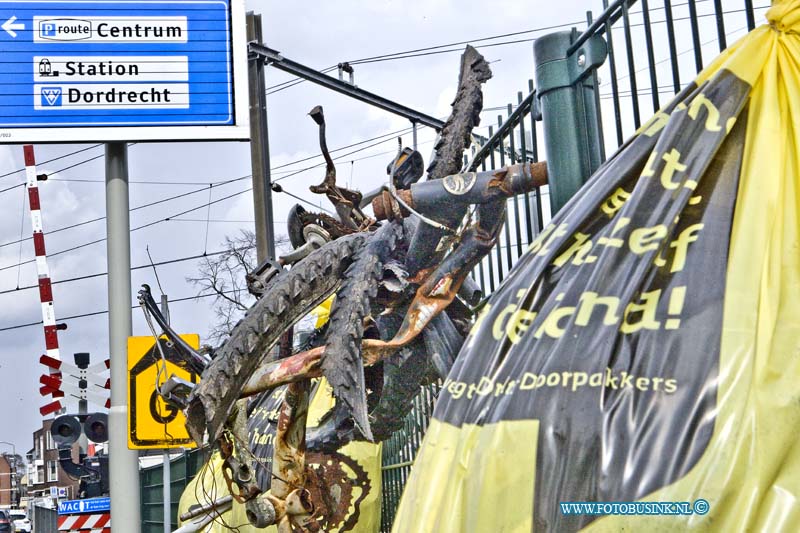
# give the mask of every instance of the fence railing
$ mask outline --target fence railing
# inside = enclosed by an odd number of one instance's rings
[[[599,127],[600,154],[611,154],[640,127],[644,120],[661,107],[702,69],[704,65],[737,38],[755,27],[757,17],[769,7],[769,0],[630,0],[602,1],[603,13],[596,19],[587,13],[587,29],[576,37],[572,45],[575,50],[592,35],[603,35],[608,45],[608,58],[595,74],[596,109]],[[510,164],[545,160],[543,130],[533,81],[529,79],[527,89],[517,93],[517,103],[507,103],[505,115],[496,115],[488,135],[464,162],[468,171],[491,170]],[[494,249],[474,270],[473,277],[487,296],[495,291],[550,218],[549,188],[545,186],[523,196],[509,199],[507,205],[508,216]],[[382,491],[382,532],[390,531],[397,506],[433,410],[438,388],[431,386],[422,389],[401,429],[383,443]],[[162,466],[142,470],[142,531],[147,533],[163,531],[163,497]],[[202,464],[202,457],[195,451],[171,462],[171,495],[174,521],[180,494]]]
[[[533,80],[529,80],[527,96],[523,97],[523,92],[517,93],[518,105],[507,104],[507,116],[496,115],[497,130],[494,126],[489,126],[489,138],[473,155],[467,166],[468,171],[486,171],[512,164],[539,161],[541,127],[537,127],[537,115],[535,105],[536,94],[533,88]],[[546,186],[519,197],[513,197],[507,201],[507,220],[493,250],[478,266],[473,275],[485,294],[490,294],[499,285],[529,244],[539,233],[550,216],[549,207],[542,199],[549,194]]]
[[[32,530],[38,533],[58,533],[57,516],[57,510],[34,505],[30,511],[30,516],[32,523]]]
[[[421,444],[422,437],[427,429],[439,388],[436,384],[422,388],[418,396],[413,400],[414,406],[411,412],[405,417],[404,426],[383,443],[382,464],[382,488],[381,531],[390,531],[402,491],[410,474],[414,459]]]
[[[756,27],[756,17],[769,7],[769,0],[754,4],[754,0],[638,0],[618,0],[609,5],[608,0],[602,0],[604,12],[596,20],[587,12],[587,29],[572,43],[575,50],[593,34],[602,35],[608,44],[608,58],[596,74],[597,111],[602,155],[612,154],[640,127],[642,123],[692,80],[705,64],[740,36]],[[491,170],[510,164],[545,160],[542,124],[539,119],[533,80],[529,80],[527,91],[518,93],[516,104],[507,104],[507,113],[496,117],[496,126],[490,127],[489,138],[464,162],[468,171]],[[523,197],[510,199],[507,205],[508,219],[493,250],[475,269],[473,277],[487,295],[495,291],[531,241],[550,219],[549,190],[544,186]],[[384,443],[383,501],[382,532],[389,532],[397,505],[433,408],[434,395],[422,390],[404,428]]]
[[[142,521],[141,528],[141,533],[163,533],[164,529],[163,501],[164,495],[163,472],[163,465],[159,464],[140,470],[141,516]],[[177,529],[177,515],[179,500],[186,487],[199,470],[203,463],[205,458],[201,450],[186,451],[179,457],[170,461],[170,491],[172,530]]]

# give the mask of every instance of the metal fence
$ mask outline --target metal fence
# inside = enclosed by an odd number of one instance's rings
[[[164,529],[163,498],[164,498],[163,465],[160,464],[140,470],[141,516],[142,521],[141,528],[141,533],[163,533]],[[199,470],[203,463],[205,458],[200,449],[191,451],[184,451],[181,456],[170,461],[170,491],[172,530],[177,529],[177,513],[180,497],[187,485],[193,478]]]
[[[608,45],[608,58],[595,74],[596,111],[601,155],[613,154],[641,125],[687,83],[693,80],[706,63],[736,39],[755,27],[756,17],[769,7],[769,2],[756,3],[752,0],[689,0],[682,2],[667,0],[639,0],[618,0],[609,5],[608,0],[603,0],[603,14],[595,20],[591,12],[587,13],[587,30],[577,36],[571,48],[575,50],[590,36],[596,34],[604,37]],[[492,170],[510,164],[545,160],[542,124],[537,106],[534,82],[529,79],[527,91],[517,93],[517,104],[508,103],[505,116],[498,115],[486,141],[465,164],[470,171]],[[493,250],[475,269],[473,276],[487,295],[497,289],[521,255],[550,218],[549,189],[545,186],[527,195],[510,199],[507,205],[508,219]],[[383,498],[382,532],[390,531],[397,505],[433,409],[435,393],[424,389],[415,401],[414,411],[408,415],[405,427],[384,443]]]
[[[410,474],[412,464],[421,443],[422,437],[427,429],[435,401],[439,391],[439,386],[433,385],[422,388],[420,393],[413,401],[413,410],[405,417],[404,426],[383,443],[382,460],[382,488],[381,531],[390,531],[402,491]]]
[[[756,26],[756,17],[769,7],[769,0],[688,0],[617,0],[609,5],[608,0],[602,0],[603,13],[596,19],[587,12],[587,30],[576,34],[570,50],[574,53],[591,35],[602,35],[608,45],[608,59],[593,75],[600,149],[603,159],[617,150],[642,124],[700,71],[704,65],[737,38]],[[553,157],[544,153],[544,133],[533,80],[528,80],[527,89],[517,93],[517,103],[507,103],[505,114],[497,115],[489,129],[489,138],[473,150],[465,165],[471,171],[496,169],[509,164],[538,161]],[[475,269],[473,276],[487,295],[497,289],[519,258],[550,218],[549,188],[545,186],[521,197],[508,199],[508,218],[492,251]],[[382,492],[382,532],[390,531],[397,506],[430,418],[439,387],[431,386],[422,389],[401,429],[383,443]],[[142,532],[163,532],[163,495],[162,466],[158,465],[141,471]],[[202,464],[202,457],[195,451],[171,462],[171,497],[174,521],[180,494]]]
[[[32,531],[39,533],[57,533],[58,529],[57,520],[57,510],[34,505],[31,511]]]

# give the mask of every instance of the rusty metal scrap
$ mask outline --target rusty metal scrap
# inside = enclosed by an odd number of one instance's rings
[[[319,347],[276,361],[266,363],[257,369],[251,376],[242,389],[241,397],[248,397],[274,388],[278,386],[302,380],[321,376],[321,361],[323,350]]]
[[[325,133],[326,125],[322,106],[317,105],[313,108],[309,114],[319,127],[319,141],[321,150],[326,162],[326,174],[322,183],[309,187],[310,191],[316,194],[325,194],[335,207],[342,224],[354,230],[360,230],[365,229],[371,225],[371,221],[364,214],[359,207],[362,197],[360,192],[347,189],[336,185],[336,168],[328,151]]]

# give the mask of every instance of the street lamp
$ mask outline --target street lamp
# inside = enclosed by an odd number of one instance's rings
[[[18,487],[16,481],[16,473],[18,467],[17,460],[16,448],[14,443],[6,441],[0,441],[0,444],[4,444],[12,446],[13,468],[10,479],[12,487],[11,492],[10,499],[15,505],[19,505],[18,492]],[[9,462],[9,467],[11,467],[11,462]]]

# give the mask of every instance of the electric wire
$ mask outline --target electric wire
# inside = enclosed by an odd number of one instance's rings
[[[173,264],[225,254],[228,250],[217,251],[176,258],[159,262],[145,264],[131,267],[131,271],[153,268],[155,266],[160,266]],[[58,280],[52,280],[51,285],[65,284],[105,276],[109,273],[105,272],[94,273]],[[27,290],[38,289],[38,284],[14,288],[12,289],[0,290],[0,295],[12,293],[16,293]]]
[[[82,153],[95,148],[103,146],[102,142],[101,144],[97,144],[81,149],[59,156],[50,159],[37,164],[38,165],[43,165],[69,157],[77,154]],[[12,171],[0,175],[0,179],[11,176],[20,172],[26,171],[24,166],[22,168]]]
[[[56,318],[57,321],[63,321],[72,320],[100,315],[108,313],[108,310],[103,310]],[[168,303],[177,303],[192,300],[202,299],[220,295],[216,292],[206,293],[193,296],[184,297],[168,300]],[[39,321],[0,328],[0,332],[9,331],[27,327],[37,326],[42,324],[42,320]],[[228,294],[234,291],[223,291],[223,294]],[[131,306],[131,309],[136,309],[140,307],[137,305],[135,306]],[[147,265],[148,269],[151,265]]]
[[[182,193],[158,200],[150,202],[131,208],[128,212],[132,212],[150,207],[185,197],[208,190],[208,186]],[[107,219],[103,216],[75,223],[46,232],[45,236],[100,221]],[[243,180],[252,177],[249,175],[220,182],[216,184],[210,184],[210,186],[219,186]],[[17,240],[0,244],[0,248],[12,245],[17,244],[21,241]],[[32,237],[22,238],[22,242],[27,241],[32,240]]]

